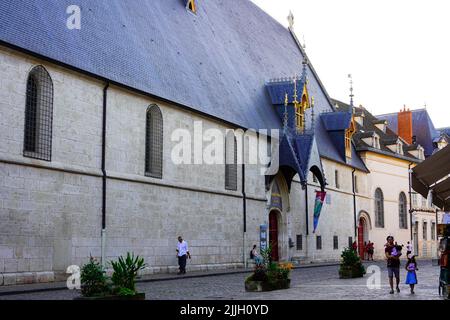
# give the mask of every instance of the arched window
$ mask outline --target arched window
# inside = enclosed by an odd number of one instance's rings
[[[36,66],[30,71],[27,82],[26,93],[25,119],[24,132],[24,141],[23,156],[49,161],[51,161],[52,139],[53,98],[53,85],[51,77],[43,66]]]
[[[377,188],[375,192],[375,226],[377,227],[384,228],[384,201],[383,194],[380,188]]]
[[[237,143],[236,138],[233,131],[229,131],[226,135],[225,148],[225,189],[230,190],[237,190]]]
[[[145,174],[152,177],[157,178],[162,178],[163,148],[163,121],[162,114],[158,106],[152,105],[147,109],[146,122],[146,140],[145,163]]]
[[[407,229],[407,208],[406,210],[407,203],[406,196],[404,192],[401,192],[399,196],[399,227],[402,229]]]

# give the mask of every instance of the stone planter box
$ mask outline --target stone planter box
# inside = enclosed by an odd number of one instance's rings
[[[280,279],[275,282],[271,283],[267,281],[246,281],[245,284],[245,290],[248,292],[259,292],[270,291],[275,290],[286,289],[290,288],[290,285],[291,279]]]
[[[80,297],[76,297],[72,300],[145,300],[145,293],[138,293],[132,296],[128,296],[110,295],[102,296],[88,297],[78,296]]]
[[[343,267],[341,266],[339,270],[339,277],[342,279],[354,278],[363,277],[364,275],[359,266],[355,267]]]

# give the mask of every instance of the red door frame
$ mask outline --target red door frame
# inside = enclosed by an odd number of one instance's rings
[[[362,218],[361,217],[359,221],[358,232],[358,249],[359,255],[361,259],[364,259],[365,248],[364,245],[364,219]]]
[[[278,244],[278,212],[276,211],[271,211],[269,215],[269,240],[272,247],[272,252],[271,256],[273,261],[278,261],[279,259]]]

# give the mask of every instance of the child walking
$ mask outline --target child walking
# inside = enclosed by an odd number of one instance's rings
[[[407,271],[406,281],[405,283],[410,285],[411,294],[414,294],[414,286],[418,283],[417,279],[416,270],[418,270],[417,265],[417,263],[415,259],[415,255],[411,256],[413,257],[408,258],[405,268]]]

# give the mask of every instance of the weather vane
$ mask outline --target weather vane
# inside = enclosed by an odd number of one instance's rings
[[[350,79],[350,105],[353,109],[353,98],[354,97],[353,90],[353,84],[352,75],[350,74],[348,74],[348,78]]]

